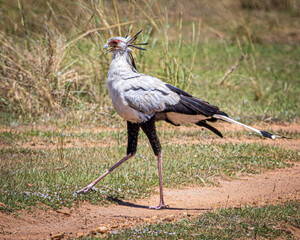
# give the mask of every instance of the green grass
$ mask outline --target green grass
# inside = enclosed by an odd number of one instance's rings
[[[65,148],[67,143],[71,148],[75,146],[82,147],[81,143],[92,144],[109,144],[113,145],[120,144],[127,145],[124,141],[127,137],[127,131],[123,121],[123,124],[118,125],[118,128],[111,128],[107,129],[102,127],[98,128],[90,128],[86,126],[82,128],[79,127],[74,129],[62,129],[50,130],[44,129],[42,130],[25,127],[14,130],[0,132],[0,137],[1,143],[8,147],[23,147],[24,143],[33,148],[38,144],[43,148],[47,149],[50,148]],[[161,139],[163,144],[165,145],[169,143],[169,141],[180,141],[197,140],[201,141],[205,144],[207,139],[220,139],[215,134],[203,128],[196,127],[195,125],[189,125],[194,128],[187,128],[183,129],[169,125],[169,128],[164,128],[167,126],[160,123],[158,123],[158,134]],[[264,138],[257,134],[243,129],[236,131],[221,130],[224,136],[228,138],[241,139],[263,140]],[[258,127],[258,128],[289,138],[296,139],[300,138],[300,134],[296,132],[282,130],[274,131],[266,126]],[[217,126],[217,128],[221,128],[223,124],[224,126],[229,124],[228,123],[224,123]],[[147,138],[142,133],[139,137],[144,140]]]
[[[127,133],[126,126],[120,123],[117,128],[112,129],[98,128],[87,128],[87,127],[75,129],[55,130],[42,130],[26,128],[17,130],[13,130],[0,132],[0,139],[2,143],[10,147],[23,147],[24,143],[33,148],[38,144],[43,148],[65,148],[67,143],[71,147],[76,146],[81,147],[81,143],[90,144],[109,144],[114,145],[121,144],[125,145],[124,139],[127,139]],[[163,144],[165,145],[169,143],[169,141],[186,141],[198,139],[201,142],[206,143],[206,139],[219,139],[216,135],[207,130],[199,128],[187,129],[183,130],[179,127],[170,126],[170,128],[163,128],[161,122],[158,125],[158,134],[161,139]],[[226,131],[228,130],[220,131],[223,133],[224,137],[238,139],[243,139],[248,138],[254,140],[260,139],[263,140],[264,138],[257,134],[242,129],[238,131]],[[275,131],[268,129],[268,126],[264,126],[259,129],[271,132],[275,134],[289,138],[296,139],[300,139],[300,133],[294,132],[288,132],[283,130]],[[146,139],[144,135],[140,134],[142,139]],[[224,125],[228,125],[228,123],[224,123]]]
[[[111,201],[111,197],[126,199],[139,198],[148,196],[158,184],[156,160],[144,135],[141,139],[136,157],[127,162],[105,178],[97,185],[98,191],[82,195],[73,194],[76,190],[88,184],[125,155],[126,148],[122,143],[112,147],[82,148],[77,147],[49,149],[13,148],[1,148],[0,153],[1,181],[0,179],[0,201],[8,206],[7,208],[0,207],[2,211],[10,211],[42,204],[56,209],[65,206],[69,207],[81,201],[87,200],[95,204],[107,204]],[[291,166],[291,161],[299,161],[299,155],[293,151],[257,144],[229,144],[196,145],[192,144],[175,144],[165,145],[163,153],[164,183],[166,187],[180,187],[184,185],[190,185],[217,184],[217,177],[228,176],[235,178],[240,173],[260,173],[264,170]]]
[[[180,127],[174,127],[173,129],[165,130],[162,131],[158,130],[159,132],[159,136],[164,138],[165,141],[170,140],[193,140],[197,139],[202,142],[205,143],[205,140],[214,138],[215,139],[220,139],[215,134],[205,129],[201,129],[195,130],[196,129],[191,130],[191,129],[180,130]],[[235,140],[242,139],[250,139],[255,140],[259,139],[263,140],[264,138],[262,136],[252,132],[250,132],[241,128],[241,130],[237,131],[233,131],[221,130],[222,133],[224,137],[229,138],[234,138]],[[274,131],[266,126],[267,127],[258,127],[259,129],[271,132],[278,135],[287,137],[288,138],[296,139],[300,138],[300,134],[296,132],[288,132],[283,130],[275,131]],[[227,125],[227,123],[223,124]]]
[[[5,143],[11,146],[22,146],[23,143],[33,142],[38,142],[45,146],[46,148],[50,146],[58,146],[63,147],[63,144],[67,143],[71,143],[72,145],[76,145],[75,140],[79,141],[88,142],[92,141],[97,142],[101,141],[101,143],[110,143],[112,142],[117,143],[123,141],[123,139],[127,137],[127,132],[125,128],[124,130],[112,131],[102,131],[97,133],[91,132],[86,132],[78,133],[70,131],[55,131],[27,130],[23,132],[0,132],[0,138],[4,144]]]
[[[143,54],[143,58],[137,57],[137,61],[142,63],[137,67],[142,71],[141,67],[146,66],[144,73],[156,76],[169,83],[182,88],[196,96],[217,106],[234,118],[243,122],[252,123],[265,120],[294,122],[299,118],[300,107],[298,103],[300,88],[300,49],[298,45],[293,46],[286,44],[255,45],[255,51],[248,45],[240,47],[233,45],[226,45],[217,42],[198,46],[195,50],[197,55],[192,72],[193,76],[189,76],[189,81],[186,75],[179,74],[179,80],[171,76],[165,71],[165,60],[161,55],[163,51],[163,42],[158,42],[151,50]],[[70,102],[66,108],[71,107],[71,111],[66,111],[63,118],[55,116],[45,117],[44,113],[37,118],[28,118],[29,122],[36,121],[56,122],[60,120],[69,125],[88,124],[109,126],[113,121],[117,126],[121,124],[114,110],[103,108],[111,105],[107,95],[106,88],[103,84],[103,94],[97,95],[97,99],[87,101],[84,97],[77,96],[80,105],[80,109]],[[218,84],[225,73],[235,61],[240,54],[248,54],[248,59],[241,62],[238,68],[228,77],[223,85]],[[181,50],[178,61],[185,66],[189,67],[191,63],[190,57],[194,52],[187,43]],[[0,123],[5,124],[22,124],[26,118],[19,120],[19,115],[7,115],[4,110],[0,115]],[[176,44],[170,43],[170,49],[176,50]],[[92,92],[99,92],[98,88]],[[71,91],[79,91],[77,88]],[[94,88],[99,86],[95,83]],[[108,61],[105,65],[109,65]],[[4,109],[9,110],[9,107]]]
[[[225,45],[218,43],[213,44],[206,44],[198,48],[195,63],[195,78],[192,85],[189,86],[189,90],[195,95],[216,105],[233,117],[243,121],[253,122],[259,120],[261,121],[270,117],[274,120],[278,120],[294,121],[299,118],[298,114],[300,111],[299,105],[295,104],[299,99],[300,86],[299,77],[300,77],[299,64],[300,48],[296,46],[291,46],[286,44],[276,45],[255,45],[255,50],[248,45],[243,46],[240,48],[235,45]],[[218,85],[224,74],[241,54],[248,54],[248,58],[240,63],[239,67],[228,77],[223,85]],[[191,54],[187,53],[187,59],[181,61],[189,63],[188,56]]]
[[[97,185],[98,191],[76,196],[75,191],[87,184],[125,155],[125,142],[126,136],[125,123],[112,108],[105,82],[111,57],[100,50],[109,37],[125,34],[129,28],[131,35],[143,28],[139,42],[149,42],[147,53],[134,50],[138,71],[155,76],[217,106],[235,119],[246,123],[273,122],[298,122],[300,117],[299,95],[300,91],[300,48],[297,32],[299,28],[299,7],[291,2],[288,8],[252,9],[242,8],[237,0],[186,1],[183,8],[181,1],[117,1],[116,10],[111,1],[77,0],[73,2],[55,0],[33,4],[31,0],[13,1],[0,1],[0,123],[8,132],[0,131],[0,201],[8,207],[0,207],[0,211],[13,212],[19,209],[33,209],[37,207],[55,208],[70,207],[83,201],[101,205],[111,204],[113,198],[130,199],[149,196],[158,186],[156,160],[146,138],[142,134],[137,155],[104,179]],[[217,179],[223,176],[235,178],[241,173],[258,173],[271,169],[291,166],[293,161],[300,161],[297,152],[259,144],[167,144],[171,140],[181,140],[209,139],[213,136],[205,131],[179,131],[171,129],[158,131],[164,148],[164,181],[166,187],[177,187],[195,185],[217,185]],[[185,219],[180,223],[143,226],[110,238],[130,239],[139,235],[143,238],[223,239],[244,238],[292,238],[284,224],[299,227],[298,203],[291,202],[280,206],[220,210],[202,215],[195,219]],[[240,55],[246,56],[234,72],[230,74],[224,83],[220,85],[220,80]],[[262,138],[241,130],[237,132],[224,132],[225,136],[238,139],[250,137],[254,139]],[[92,132],[89,127],[112,127],[121,130]],[[299,139],[299,133],[278,131],[279,135]],[[28,125],[27,129],[18,131],[17,126]],[[96,28],[104,28],[110,25],[111,29],[92,31]],[[102,147],[101,143],[111,143],[112,147]],[[118,20],[126,25],[114,26]],[[35,125],[45,127],[36,131]],[[90,147],[94,144],[101,147]],[[284,226],[282,231],[278,226]]]
[[[269,205],[262,207],[249,207],[222,209],[202,214],[193,218],[184,218],[175,223],[171,223],[165,222],[157,224],[149,224],[122,231],[117,234],[110,234],[107,239],[188,239],[297,239],[293,233],[293,229],[297,228],[299,232],[300,225],[299,202],[295,202],[291,201],[281,205]],[[99,239],[91,236],[84,239]]]

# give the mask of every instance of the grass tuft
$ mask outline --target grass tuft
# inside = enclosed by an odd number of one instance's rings
[[[80,147],[35,150],[27,148],[0,149],[1,162],[0,201],[9,207],[0,210],[12,211],[42,204],[55,209],[65,206],[70,207],[84,200],[96,204],[107,204],[113,199],[129,199],[147,197],[158,184],[156,161],[146,140],[143,136],[142,142],[136,157],[123,165],[105,178],[97,185],[98,191],[82,195],[73,194],[75,191],[88,184],[125,155],[125,148],[122,144],[112,147],[90,147],[78,148]],[[179,187],[185,185],[211,185],[218,184],[218,178],[225,176],[235,178],[241,173],[260,173],[268,169],[272,169],[292,166],[291,161],[299,161],[299,155],[295,152],[274,147],[255,144],[213,144],[209,145],[177,144],[172,144],[164,147],[164,183],[166,187]]]
[[[211,212],[205,213],[193,218],[184,218],[175,223],[171,223],[165,222],[157,224],[151,224],[140,226],[120,232],[117,234],[110,234],[107,239],[129,239],[133,238],[150,239],[237,239],[292,239],[296,239],[297,235],[296,231],[300,229],[299,220],[299,202],[295,202],[291,201],[278,206],[270,205],[262,207],[247,207],[239,208],[221,209]],[[88,239],[96,239],[92,237]]]
[[[79,122],[89,121],[90,109],[96,106],[95,111],[110,105],[105,84],[110,58],[100,50],[109,37],[116,35],[125,35],[129,29],[131,34],[140,29],[144,29],[141,39],[150,43],[148,53],[135,52],[138,70],[156,76],[169,83],[177,86],[221,107],[232,115],[238,115],[245,121],[251,118],[262,121],[271,117],[277,120],[296,121],[299,117],[298,95],[299,85],[296,79],[299,74],[299,49],[296,29],[300,28],[293,12],[283,8],[262,13],[257,9],[243,10],[237,1],[211,1],[204,5],[197,1],[191,1],[178,11],[166,1],[161,3],[144,1],[131,3],[116,1],[107,2],[83,1],[68,2],[54,1],[31,4],[30,0],[1,3],[0,34],[0,81],[1,85],[0,94],[1,122],[7,124],[18,124],[26,122],[45,121],[61,119],[70,123],[76,117]],[[240,55],[249,56],[228,78],[221,88],[218,84],[231,65]],[[292,2],[285,1],[286,5],[294,6]],[[180,8],[182,3],[175,5]]]

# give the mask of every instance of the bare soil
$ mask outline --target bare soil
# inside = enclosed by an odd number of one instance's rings
[[[184,144],[188,143],[197,144],[226,143],[258,143],[280,147],[293,150],[300,151],[300,146],[299,139],[293,139],[277,138],[275,141],[267,138],[259,139],[252,139],[248,137],[233,138],[226,136],[226,133],[240,131],[245,129],[235,125],[226,123],[218,123],[213,125],[222,132],[224,133],[224,138],[220,138],[216,135],[212,135],[207,138],[199,137],[198,139],[194,137],[175,138],[163,144]],[[17,147],[37,149],[44,149],[71,148],[76,147],[80,148],[91,147],[107,147],[119,145],[120,143],[111,140],[106,142],[100,140],[74,139],[66,141],[62,147],[58,141],[54,142],[45,142],[37,137],[33,137],[27,142],[16,142],[12,144],[8,144],[0,139],[0,148],[12,148]],[[283,123],[279,124],[271,124],[261,123],[263,124],[251,126],[261,130],[267,130],[275,133],[280,130],[289,133],[300,133],[300,123],[295,123],[287,124]],[[0,132],[4,132],[21,133],[32,130],[39,131],[50,131],[61,132],[57,127],[37,125],[39,126],[19,126],[10,128],[6,126],[0,126]],[[122,130],[119,128],[112,128],[108,127],[104,128],[98,127],[89,127],[87,128],[74,128],[66,129],[62,132],[67,134],[70,133],[89,133],[91,132],[95,134],[102,132],[116,132]],[[185,126],[175,127],[165,123],[162,123],[158,128],[158,132],[163,131],[174,131],[186,133],[191,132],[199,132],[200,128],[196,126]],[[126,146],[126,142],[122,145]]]
[[[8,132],[19,133],[31,130],[40,131],[54,131],[68,133],[82,133],[91,132],[95,133],[106,132],[115,132],[123,129],[116,127],[98,127],[94,126],[76,127],[72,127],[63,130],[56,126],[50,125],[22,125],[14,126],[0,125],[0,132]],[[252,125],[252,127],[262,130],[270,129],[276,131],[282,130],[288,132],[300,133],[300,118],[297,122],[287,123],[283,122],[277,123],[268,123],[262,122],[256,125]],[[186,132],[197,131],[199,130],[199,127],[195,125],[189,126],[184,126],[176,127],[164,122],[160,122],[158,129],[167,130],[172,129],[176,129],[176,131]],[[237,125],[226,123],[221,122],[217,122],[212,125],[217,128],[221,131],[236,131],[244,129]]]
[[[143,223],[165,221],[175,221],[180,218],[191,215],[197,215],[212,209],[219,208],[238,207],[246,205],[252,205],[259,206],[272,203],[278,203],[293,199],[300,200],[300,163],[295,163],[292,168],[279,169],[266,172],[260,175],[251,175],[245,176],[238,180],[230,181],[221,181],[220,187],[197,187],[181,189],[165,189],[164,193],[166,202],[170,208],[157,211],[148,209],[148,205],[155,205],[158,201],[159,195],[155,194],[148,199],[144,199],[133,201],[117,201],[117,205],[105,207],[83,203],[78,207],[58,211],[48,210],[39,210],[29,213],[24,210],[14,214],[0,213],[0,217],[1,239],[49,239],[51,234],[54,236],[64,233],[64,236],[75,236],[83,234],[85,235],[97,230],[97,227],[104,227],[104,230],[116,230]]]
[[[103,236],[110,231],[117,231],[121,229],[144,223],[166,221],[175,221],[183,217],[200,214],[209,210],[219,208],[238,207],[246,205],[260,206],[272,203],[279,203],[291,200],[300,200],[300,163],[294,163],[294,167],[268,171],[258,175],[252,175],[242,176],[237,180],[220,180],[220,187],[201,187],[195,186],[182,189],[164,189],[165,200],[170,208],[158,211],[148,209],[148,206],[158,204],[159,195],[156,193],[149,198],[132,201],[124,201],[116,200],[116,205],[105,207],[83,203],[79,206],[68,210],[67,208],[57,211],[50,209],[44,210],[33,208],[31,212],[24,210],[11,214],[0,212],[0,239],[48,239],[52,237],[55,239],[60,239],[68,237],[84,236],[93,232],[103,232]],[[239,143],[241,142],[246,143],[259,142],[262,144],[270,144],[299,151],[300,147],[299,140],[289,140],[279,139],[275,141],[269,140],[238,139],[217,139],[206,140],[206,143],[228,141]],[[300,130],[298,123],[287,126],[272,125],[267,127],[275,131],[285,128],[284,131],[289,131],[298,133]],[[226,126],[226,131],[236,131],[235,127],[231,128]],[[205,142],[195,139],[193,141],[203,144]],[[174,143],[179,141],[184,142],[187,140],[181,140],[175,139]],[[186,130],[181,128],[182,131]]]

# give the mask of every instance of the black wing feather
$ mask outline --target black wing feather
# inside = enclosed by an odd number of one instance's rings
[[[197,124],[196,122],[196,125],[207,128],[208,129],[213,132],[220,137],[223,138],[223,136],[221,132],[219,130],[208,124],[207,124],[205,120],[201,121],[200,120]]]
[[[203,115],[207,117],[212,117],[198,122],[197,121],[196,125],[206,128],[222,138],[223,136],[221,132],[213,126],[209,125],[206,121],[214,122],[218,120],[212,116],[215,114],[223,115],[228,117],[229,116],[225,113],[219,110],[219,108],[205,101],[199,99],[193,96],[178,88],[168,84],[165,85],[172,91],[176,93],[180,96],[180,100],[177,104],[173,105],[169,105],[163,112],[173,112],[190,115]],[[174,125],[176,125],[164,115],[164,120]]]
[[[166,84],[166,85],[171,91],[175,92],[180,95],[191,97],[193,96],[180,89],[169,84]]]
[[[219,114],[221,115],[228,116],[227,114],[219,110],[219,108],[205,101],[199,99],[193,96],[178,88],[168,84],[165,85],[172,91],[176,93],[180,96],[180,101],[175,105],[171,105],[167,107],[164,111],[165,112],[174,112],[191,115],[203,115],[207,117],[212,116],[215,114]],[[215,120],[216,119],[212,118],[211,121]]]

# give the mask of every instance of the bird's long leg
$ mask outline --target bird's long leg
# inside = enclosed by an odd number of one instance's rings
[[[89,185],[78,191],[75,193],[85,193],[92,189],[94,186],[96,184],[107,175],[123,163],[127,160],[134,156],[136,152],[138,138],[139,128],[140,130],[140,125],[135,123],[127,122],[128,139],[127,152],[127,156],[126,156],[114,165],[98,178],[91,183]]]
[[[163,194],[163,190],[162,171],[162,159],[161,146],[158,137],[156,133],[155,122],[154,118],[153,118],[146,122],[141,124],[141,127],[147,136],[154,152],[154,153],[158,158],[158,164],[159,184],[160,198],[159,205],[157,206],[151,206],[148,208],[158,210],[163,208],[167,208],[169,206],[164,204]]]
[[[127,160],[134,156],[134,154],[132,155],[133,154],[128,154],[127,156],[122,159],[114,165],[98,178],[88,185],[75,193],[78,193],[76,194],[81,193],[85,193],[92,189],[94,186],[96,184],[107,175]]]
[[[157,206],[151,206],[148,208],[153,209],[154,209],[158,210],[164,208],[168,208],[169,206],[165,204],[164,203],[163,192],[163,188],[162,171],[162,155],[161,151],[158,155],[158,165],[159,181],[159,186],[160,196],[159,205]]]

